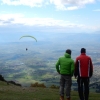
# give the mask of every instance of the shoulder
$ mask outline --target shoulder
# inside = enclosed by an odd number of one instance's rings
[[[64,58],[66,57],[62,56],[60,57],[59,58],[59,59]]]
[[[86,56],[87,58],[91,60],[91,57],[90,56]]]
[[[80,56],[77,56],[76,59],[77,60],[81,58],[81,54]]]
[[[65,58],[63,57],[59,57],[59,60]]]

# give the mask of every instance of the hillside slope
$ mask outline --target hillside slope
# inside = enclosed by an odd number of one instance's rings
[[[57,89],[46,88],[32,87],[21,87],[10,84],[8,85],[4,82],[0,81],[0,100],[59,100],[59,90]],[[100,93],[92,93],[94,92],[90,93],[90,97],[89,100],[100,100]],[[73,90],[71,94],[72,96],[72,100],[76,100],[80,99],[78,97],[78,93],[74,91]]]

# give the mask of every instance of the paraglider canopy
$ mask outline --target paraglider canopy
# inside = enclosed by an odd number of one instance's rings
[[[26,36],[22,36],[18,39],[20,40],[21,38],[28,37],[35,39],[37,43],[37,39],[35,37],[28,35],[24,35]]]
[[[19,39],[19,40],[25,37],[29,37],[35,39],[36,43],[37,41],[38,40],[34,37],[29,35],[23,35],[25,36],[21,36]],[[26,52],[28,49],[29,48],[26,48]]]

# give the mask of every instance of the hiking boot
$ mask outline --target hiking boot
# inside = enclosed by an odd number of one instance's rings
[[[64,96],[60,96],[60,100],[64,100]]]
[[[65,99],[68,100],[72,100],[69,98]]]

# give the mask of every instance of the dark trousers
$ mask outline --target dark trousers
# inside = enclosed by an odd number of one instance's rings
[[[80,99],[81,100],[88,100],[89,94],[89,78],[78,77],[77,81],[78,85],[78,91]]]

